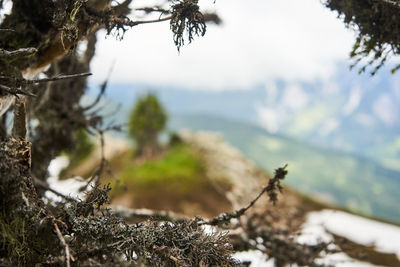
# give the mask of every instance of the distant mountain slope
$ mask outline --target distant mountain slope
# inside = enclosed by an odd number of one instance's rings
[[[187,128],[196,130],[219,131],[226,140],[237,148],[248,157],[260,166],[269,170],[289,163],[289,174],[287,183],[299,191],[313,195],[349,209],[353,211],[394,221],[400,222],[400,211],[397,206],[400,201],[400,172],[386,169],[371,161],[353,155],[315,147],[301,143],[292,139],[270,134],[261,128],[253,125],[231,120],[219,118],[214,116],[194,115],[178,115],[172,117],[169,125],[171,129]]]
[[[348,152],[372,159],[385,167],[400,171],[400,76],[390,74],[390,67],[383,69],[378,76],[360,75],[348,71],[347,63],[338,68],[338,72],[330,83],[318,81],[302,82],[277,81],[266,84],[262,84],[243,90],[226,89],[221,91],[203,90],[191,90],[167,86],[163,86],[156,88],[138,84],[111,84],[107,92],[107,97],[122,104],[125,109],[129,110],[137,97],[147,91],[152,91],[160,97],[161,102],[165,104],[170,114],[182,113],[196,113],[229,118],[259,125],[273,133],[277,133],[318,146],[329,147],[336,150]],[[89,93],[95,96],[98,92],[98,88],[92,88]]]

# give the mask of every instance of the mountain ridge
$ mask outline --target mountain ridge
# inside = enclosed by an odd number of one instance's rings
[[[321,149],[302,144],[295,140],[277,135],[270,135],[263,129],[253,125],[251,126],[235,121],[200,115],[178,115],[172,117],[170,125],[172,129],[187,128],[197,130],[220,131],[227,141],[237,148],[246,156],[264,169],[289,163],[289,175],[287,183],[297,190],[314,196],[324,194],[333,199],[332,204],[339,205],[356,212],[371,216],[375,216],[393,221],[399,221],[400,215],[395,203],[400,201],[396,188],[400,188],[400,173],[393,170],[387,169],[372,161],[356,157],[343,152],[336,153],[327,149]]]

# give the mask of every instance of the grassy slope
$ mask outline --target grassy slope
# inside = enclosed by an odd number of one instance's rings
[[[221,132],[226,140],[240,150],[248,157],[263,168],[269,169],[273,166],[280,166],[285,163],[289,163],[289,175],[286,182],[296,190],[309,194],[320,195],[336,204],[362,214],[386,219],[392,221],[400,222],[400,211],[397,204],[400,200],[400,195],[398,191],[400,187],[400,173],[386,169],[373,162],[347,154],[319,148],[303,144],[288,138],[269,134],[260,128],[247,124],[214,117],[190,115],[173,117],[170,126],[174,129],[179,129],[183,127],[199,130],[209,130]]]
[[[165,210],[171,210],[192,215],[214,216],[223,211],[230,210],[230,204],[222,193],[218,192],[206,176],[204,164],[189,146],[181,144],[168,149],[163,155],[156,159],[143,162],[134,159],[132,151],[128,151],[123,155],[116,157],[111,160],[111,164],[114,176],[118,178],[118,183],[117,180],[111,180],[113,189],[112,193],[115,197],[115,203],[122,203],[135,208],[145,208]]]

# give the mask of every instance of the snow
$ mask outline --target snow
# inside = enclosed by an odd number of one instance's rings
[[[324,241],[328,241],[332,240],[332,236],[328,232],[344,237],[356,243],[367,246],[375,246],[376,251],[387,253],[395,253],[400,260],[400,227],[350,214],[342,211],[326,210],[315,212],[308,213],[307,219],[303,227],[303,235],[299,238],[299,242],[312,243],[316,241],[315,238],[318,237]]]
[[[321,259],[317,259],[315,263],[320,264],[326,266],[347,267],[370,267],[377,266],[372,264],[365,262],[358,261],[351,258],[346,254],[344,253],[336,253],[334,254],[328,255]]]
[[[250,251],[238,252],[234,253],[233,256],[234,258],[243,262],[247,261],[251,261],[250,267],[274,267],[274,259],[270,259],[264,254],[260,251],[256,250],[248,250]]]
[[[346,267],[370,267],[377,266],[372,264],[365,262],[358,261],[351,258],[344,253],[335,253],[316,260],[315,264],[320,264],[325,266]],[[243,262],[247,261],[251,261],[250,267],[274,267],[274,258],[268,258],[268,256],[257,250],[250,250],[243,252],[237,252],[233,254],[234,258]],[[296,264],[292,266],[297,266]]]
[[[333,237],[331,233],[344,237],[356,243],[367,246],[374,245],[377,251],[388,253],[395,253],[400,259],[400,227],[350,214],[345,212],[332,210],[322,210],[308,213],[306,220],[302,227],[300,235],[297,239],[298,243],[314,245],[320,242],[328,242],[333,241]],[[317,259],[315,263],[329,266],[344,267],[366,267],[377,266],[370,263],[360,261],[353,259],[343,252],[326,255],[321,255],[321,258]],[[250,251],[234,253],[233,257],[241,261],[251,261],[251,267],[267,267],[274,266],[274,260],[269,258],[261,252],[256,250],[250,250]],[[336,247],[331,243],[332,248]]]
[[[48,168],[49,176],[47,180],[50,188],[66,196],[78,199],[83,199],[86,192],[80,192],[79,189],[86,185],[87,182],[82,178],[78,176],[71,178],[63,180],[59,180],[58,177],[61,170],[68,166],[69,162],[68,158],[64,156],[60,156],[52,160]],[[61,197],[49,191],[45,191],[45,197],[51,201],[58,202],[62,201]]]

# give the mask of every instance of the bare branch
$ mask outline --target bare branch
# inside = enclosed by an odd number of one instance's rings
[[[170,13],[170,11],[162,8],[163,7],[157,6],[153,7],[150,7],[136,8],[137,11],[144,11],[146,13],[158,12],[166,14]]]
[[[3,58],[15,58],[29,56],[37,52],[38,50],[35,48],[23,48],[16,50],[12,51],[8,51],[0,48],[0,57]]]
[[[47,190],[67,200],[72,202],[76,202],[76,200],[75,199],[65,195],[51,188],[43,181],[35,177],[33,178],[34,182],[34,185],[37,187],[39,187],[45,190]]]
[[[84,108],[82,108],[86,111],[92,108],[98,104],[105,92],[110,78],[112,72],[115,65],[115,61],[114,61],[110,68],[107,76],[103,83],[102,83],[100,87],[100,91],[96,98],[94,102],[88,106]]]
[[[15,32],[15,30],[9,29],[0,29],[0,32]]]
[[[61,80],[70,79],[76,78],[85,77],[92,75],[92,73],[78,73],[80,74],[65,75],[61,75],[49,78],[40,79],[28,80],[22,79],[21,83],[24,85],[27,85],[39,83],[44,83],[53,81],[57,81]],[[3,78],[1,75],[0,78]]]
[[[6,76],[0,76],[0,88],[11,94],[22,94],[32,96],[36,96],[25,90],[21,89],[21,87],[39,83],[45,83],[49,82],[75,78],[86,77],[92,75],[91,73],[78,73],[80,74],[65,75],[61,75],[49,78],[39,79],[28,80],[23,78],[19,78]]]
[[[136,26],[140,24],[145,24],[161,22],[170,20],[172,17],[173,16],[169,16],[167,17],[158,19],[150,20],[145,20],[133,21],[127,18],[112,18],[114,19],[110,20],[116,24],[132,27]]]
[[[56,231],[57,236],[59,239],[61,243],[64,247],[65,248],[66,266],[68,267],[72,266],[70,264],[70,258],[72,258],[71,254],[70,256],[70,251],[69,247],[64,238],[62,234],[59,229],[58,225],[55,223],[54,222],[54,227]]]
[[[30,96],[35,97],[37,96],[27,91],[20,88],[11,88],[7,86],[3,85],[0,84],[0,89],[8,93],[12,95],[16,95],[18,94]]]
[[[286,164],[283,168],[279,168],[275,170],[275,174],[273,178],[269,180],[268,185],[264,187],[258,195],[245,207],[235,211],[231,213],[223,213],[214,218],[210,220],[202,221],[199,222],[199,225],[214,225],[212,226],[220,225],[225,223],[229,223],[230,219],[237,219],[241,217],[245,212],[253,206],[264,193],[267,193],[271,202],[275,205],[277,200],[277,195],[276,190],[282,191],[282,188],[280,184],[280,180],[284,179],[287,173],[286,169],[287,165]]]

